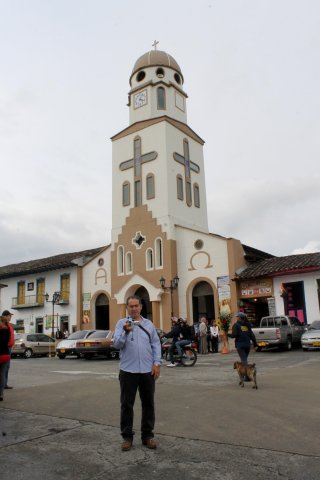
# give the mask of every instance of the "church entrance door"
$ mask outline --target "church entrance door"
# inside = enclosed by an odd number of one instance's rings
[[[135,295],[139,296],[141,298],[142,304],[142,308],[141,315],[145,318],[147,318],[152,321],[152,304],[151,304],[148,292],[145,287],[141,286],[136,290]]]
[[[95,319],[96,329],[107,330],[109,330],[110,326],[109,317],[109,303],[107,295],[103,294],[100,294],[97,298],[95,304]]]
[[[215,318],[214,301],[213,289],[209,283],[204,281],[200,281],[193,289],[192,294],[193,318],[194,323],[198,322],[202,316],[207,318],[209,322]]]

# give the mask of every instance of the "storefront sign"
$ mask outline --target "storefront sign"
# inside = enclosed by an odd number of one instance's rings
[[[263,297],[272,295],[272,279],[262,279],[260,280],[243,281],[240,283],[241,297],[251,298],[249,297]]]

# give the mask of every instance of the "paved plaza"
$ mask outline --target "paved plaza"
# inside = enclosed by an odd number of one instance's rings
[[[46,358],[16,359],[12,361],[10,376],[14,389],[7,392],[0,408],[0,460],[2,480],[56,479],[60,478],[86,480],[105,479],[194,479],[263,479],[318,480],[320,468],[319,413],[319,372],[320,352],[272,352],[252,353],[251,358],[258,366],[258,391],[253,390],[248,383],[243,389],[238,386],[237,374],[232,367],[237,353],[200,356],[194,368],[179,367],[172,369],[163,367],[156,391],[156,437],[159,445],[157,451],[150,451],[141,445],[139,434],[140,410],[137,398],[135,422],[136,432],[134,447],[130,452],[120,452],[118,361]]]

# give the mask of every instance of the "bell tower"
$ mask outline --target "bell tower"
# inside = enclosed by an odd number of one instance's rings
[[[136,61],[129,80],[131,89],[128,94],[129,120],[129,127],[112,137],[113,147],[113,219],[112,242],[116,240],[132,208],[136,208],[145,205],[170,238],[175,239],[175,224],[208,232],[203,154],[203,140],[187,125],[187,95],[183,89],[184,79],[181,69],[175,59],[168,53],[154,49],[144,54]]]

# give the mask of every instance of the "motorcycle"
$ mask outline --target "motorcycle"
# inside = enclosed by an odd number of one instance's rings
[[[194,366],[197,360],[197,355],[196,346],[195,342],[189,342],[191,343],[181,347],[183,353],[182,357],[179,356],[176,347],[173,353],[173,358],[174,362],[185,367],[190,367]],[[164,337],[161,339],[162,347],[162,357],[168,360],[169,354],[169,350],[172,343],[171,339],[168,339]]]

